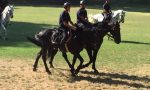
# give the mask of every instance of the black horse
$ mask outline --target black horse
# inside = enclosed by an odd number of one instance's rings
[[[27,37],[27,39],[39,46],[41,46],[41,51],[39,52],[35,62],[33,70],[35,71],[38,63],[39,58],[42,56],[43,61],[45,66],[46,72],[50,73],[50,72],[47,66],[46,61],[46,55],[48,50],[48,55],[51,56],[51,60],[52,60],[57,51],[57,47],[58,48],[61,50],[62,54],[62,55],[68,64],[71,69],[71,71],[72,75],[76,75],[74,73],[74,66],[73,68],[69,61],[66,53],[67,51],[67,49],[74,55],[74,57],[79,59],[80,60],[80,64],[76,70],[77,73],[81,68],[83,63],[83,59],[80,54],[80,53],[83,49],[86,43],[90,41],[92,45],[93,42],[94,44],[94,40],[92,40],[86,39],[91,36],[92,32],[93,31],[82,31],[82,29],[78,27],[76,31],[74,32],[70,31],[73,33],[77,33],[74,35],[73,34],[71,40],[64,45],[58,46],[53,45],[51,41],[51,37],[54,31],[58,31],[56,30],[47,30],[43,32],[43,31],[39,33],[43,33],[40,35],[41,34],[36,35],[36,38],[33,38]],[[67,45],[67,48],[66,47]]]
[[[77,74],[81,68],[87,67],[89,65],[93,62],[93,64],[92,68],[93,68],[95,72],[98,72],[95,67],[95,64],[97,53],[103,41],[103,37],[109,32],[112,34],[114,39],[116,43],[120,43],[121,39],[120,41],[120,31],[119,24],[116,24],[114,28],[113,26],[113,29],[108,29],[110,30],[106,29],[104,30],[99,28],[98,30],[90,31],[85,33],[81,32],[80,33],[77,40],[76,38],[72,43],[72,44],[73,45],[69,44],[71,46],[75,45],[75,48],[70,47],[70,49],[74,55],[73,60],[72,66],[69,62],[67,58],[67,56],[65,52],[63,52],[63,55],[64,57],[71,69],[72,74],[74,74],[74,65],[76,61],[77,58],[79,58],[81,62],[80,63],[79,67],[77,68],[76,73]],[[48,55],[51,57],[50,62],[50,66],[53,67],[53,63],[52,65],[53,59],[58,50],[56,48],[52,47],[51,43],[50,45],[51,40],[50,42],[50,37],[52,34],[53,30],[46,30],[41,36],[40,33],[37,35],[36,34],[36,38],[38,35],[38,38],[33,39],[28,37],[29,40],[39,46],[41,46],[41,48],[40,52],[39,52],[35,62],[34,65],[33,71],[34,70],[35,72],[38,62],[39,58],[42,56],[47,73],[48,72],[50,71],[47,69],[46,60],[46,53],[44,53],[48,51]],[[79,54],[80,50],[81,52],[83,48],[86,48],[87,51],[90,59],[89,63],[86,64],[82,66],[83,60],[83,59]],[[81,47],[77,50],[74,50],[78,52],[77,55],[74,51],[73,53],[73,50],[78,48],[79,47]],[[79,43],[76,45],[75,41]],[[102,27],[102,25],[98,25],[101,27]],[[83,37],[80,37],[81,36]],[[77,48],[76,47],[77,45]]]
[[[33,67],[33,71],[34,71],[38,70],[36,69],[38,64],[38,62],[41,56],[47,73],[51,74],[51,72],[49,70],[45,60],[46,60],[47,53],[49,57],[50,55],[51,57],[50,56],[51,61],[50,59],[51,62],[52,63],[53,59],[58,50],[59,49],[53,48],[50,47],[52,46],[50,42],[51,42],[51,37],[53,33],[55,30],[56,29],[45,29],[43,30],[42,30],[38,33],[36,34],[34,38],[28,37],[27,38],[27,39],[38,46],[42,47],[41,48],[41,49],[37,54]],[[51,64],[52,68],[54,66]]]
[[[118,44],[122,41],[121,40],[120,27],[119,23],[117,23],[114,25],[107,28],[109,29],[104,28],[104,31],[103,29],[101,30],[96,30],[95,35],[95,37],[93,37],[96,42],[96,46],[95,47],[91,47],[91,45],[89,44],[87,44],[86,48],[85,48],[87,52],[90,59],[90,61],[81,67],[83,68],[87,67],[92,63],[93,63],[92,68],[96,74],[97,72],[98,74],[98,71],[95,66],[96,58],[97,58],[97,54],[103,42],[103,39],[106,34],[107,36],[107,33],[110,33],[112,35],[112,39],[113,38],[115,43]],[[76,61],[74,58],[73,65],[73,67]],[[101,25],[100,26],[101,28]]]

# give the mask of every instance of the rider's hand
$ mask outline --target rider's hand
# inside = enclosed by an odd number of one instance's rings
[[[71,27],[72,30],[76,30],[77,28],[74,26]]]

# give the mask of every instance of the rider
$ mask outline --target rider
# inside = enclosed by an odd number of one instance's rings
[[[84,4],[86,4],[84,0],[81,0],[80,3],[80,8],[77,13],[77,24],[79,25],[83,25],[85,27],[90,27],[91,25],[91,24],[88,20],[87,14],[86,5]]]
[[[108,24],[106,25],[109,25],[111,18],[111,14],[112,14],[111,10],[110,1],[108,0],[106,0],[104,4],[103,5],[103,13],[102,13],[104,17],[103,23],[104,22]]]
[[[64,30],[63,33],[61,40],[61,42],[57,42],[53,40],[52,43],[56,44],[60,43],[61,45],[64,44],[68,35],[68,32],[71,30],[76,30],[76,28],[71,20],[69,13],[70,12],[70,8],[71,6],[69,2],[65,2],[64,5],[64,9],[62,13],[60,14],[59,23],[60,28]],[[52,38],[54,35],[53,33]]]

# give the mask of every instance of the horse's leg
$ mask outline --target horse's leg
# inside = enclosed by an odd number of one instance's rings
[[[54,57],[58,51],[59,50],[48,50],[52,52],[49,52],[50,56],[50,62],[49,60],[50,68],[54,68],[53,63]]]
[[[81,67],[83,68],[87,67],[93,62],[92,53],[92,49],[90,48],[86,48],[86,50],[90,59],[90,61]]]
[[[74,66],[76,62],[77,58],[74,54],[72,65],[74,68]]]
[[[38,51],[38,53],[35,60],[33,67],[33,71],[34,71],[38,70],[36,69],[38,64],[39,59],[42,55],[42,48],[39,53]]]
[[[3,34],[1,23],[0,25],[0,39],[2,39],[2,32]]]
[[[7,30],[3,24],[1,24],[2,28],[4,32],[4,40],[8,39],[7,38],[6,35],[7,37]]]
[[[74,72],[74,68],[73,67],[70,63],[68,59],[67,54],[64,52],[62,52],[62,55],[70,68],[72,69],[70,70],[73,76],[75,76]]]
[[[76,76],[82,67],[82,65],[84,61],[80,54],[77,54],[77,56],[80,61],[80,63],[75,72]]]
[[[49,70],[47,65],[46,60],[47,49],[45,47],[42,51],[42,57],[45,68],[47,73],[50,74],[51,74],[50,70]]]
[[[98,50],[94,50],[93,55],[93,62],[92,69],[93,69],[95,73],[99,73],[95,66],[95,64],[97,56]]]

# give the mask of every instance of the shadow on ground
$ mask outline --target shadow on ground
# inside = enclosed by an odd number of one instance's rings
[[[147,84],[146,86],[144,83],[150,83],[150,77],[146,75],[147,76],[140,77],[142,76],[130,75],[123,73],[113,73],[115,72],[107,73],[103,72],[99,73],[95,73],[91,71],[80,71],[81,74],[80,74],[74,78],[75,79],[68,81],[72,83],[80,81],[85,81],[83,80],[93,83],[97,83],[102,84],[100,83],[111,85],[125,85],[130,87],[139,88],[143,88],[150,89],[150,85]],[[58,68],[54,68],[57,70],[60,70],[60,72],[65,71],[63,70],[67,71],[71,71],[67,69]]]
[[[85,80],[93,83],[102,83],[110,85],[125,85],[130,87],[139,88],[143,88],[150,89],[150,85],[146,85],[142,83],[138,83],[141,82],[148,83],[150,82],[150,78],[148,76],[142,77],[137,76],[133,75],[124,74],[112,73],[102,73],[96,74],[93,72],[85,71],[81,71],[82,74],[87,74],[89,75],[87,76],[77,76],[74,80],[76,81],[74,82],[79,81]],[[95,77],[88,76],[91,75],[95,75]]]
[[[33,47],[32,46],[30,42],[29,44],[26,38],[26,36],[33,36],[33,38],[35,34],[42,30],[44,29],[42,28],[50,28],[57,27],[57,25],[53,25],[41,24],[32,23],[24,22],[14,22],[12,21],[10,26],[8,26],[8,39],[9,40],[5,41],[1,39],[0,40],[0,47],[4,47],[8,46],[15,47],[31,47],[29,46]]]
[[[126,40],[122,41],[121,43],[134,44],[141,44],[146,45],[150,45],[150,43],[139,42],[135,41],[124,41]]]

